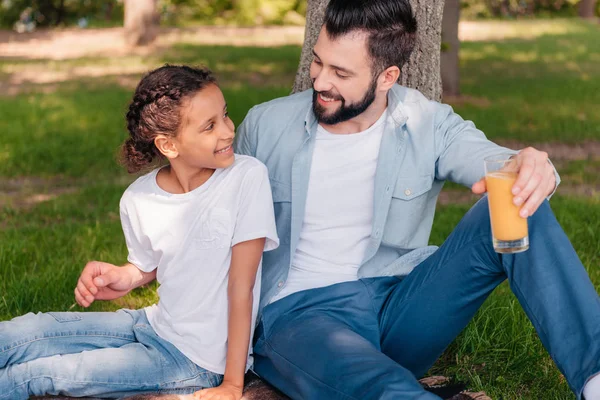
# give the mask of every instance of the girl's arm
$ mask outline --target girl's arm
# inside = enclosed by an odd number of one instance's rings
[[[150,272],[146,272],[142,271],[133,264],[128,263],[121,267],[108,263],[97,261],[91,261],[86,264],[81,274],[75,289],[75,297],[78,304],[84,307],[88,307],[96,300],[111,300],[122,297],[135,288],[150,282],[156,278],[156,269]]]
[[[199,399],[207,398],[214,399],[226,399],[239,400],[242,396],[246,366],[248,355],[252,319],[253,291],[257,272],[265,244],[265,238],[260,238],[239,243],[232,248],[231,264],[229,273],[228,294],[229,309],[228,328],[228,341],[225,373],[223,382],[219,387],[196,392],[195,397]]]

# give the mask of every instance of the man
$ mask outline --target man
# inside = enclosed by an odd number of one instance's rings
[[[421,93],[396,85],[401,67],[408,59],[416,41],[416,21],[407,0],[330,0],[311,64],[313,89],[253,107],[238,130],[237,153],[255,156],[269,167],[280,248],[263,256],[262,315],[254,348],[256,372],[293,399],[436,399],[420,387],[416,378],[424,374],[469,321],[495,287],[508,278],[511,287],[573,391],[581,398],[584,388],[587,399],[599,399],[598,378],[590,380],[600,369],[600,301],[592,283],[546,201],[559,182],[546,154],[530,147],[515,154],[521,169],[513,190],[515,204],[521,206],[521,217],[529,217],[530,250],[518,254],[500,255],[493,251],[486,196],[469,211],[440,249],[427,246],[438,195],[445,179],[471,186],[474,193],[485,194],[483,157],[509,151],[490,142],[472,123],[464,121],[447,106],[426,99]]]

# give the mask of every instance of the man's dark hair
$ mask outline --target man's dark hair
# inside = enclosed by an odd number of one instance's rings
[[[326,9],[324,23],[327,33],[332,40],[344,35],[356,31],[366,32],[368,36],[367,45],[369,54],[371,58],[373,74],[377,76],[387,68],[391,66],[397,66],[401,68],[408,60],[416,44],[417,22],[413,14],[411,6],[408,0],[331,0]]]

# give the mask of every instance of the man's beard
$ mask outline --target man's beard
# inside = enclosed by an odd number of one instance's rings
[[[329,92],[318,92],[313,89],[313,111],[318,121],[328,125],[332,125],[347,121],[361,114],[372,104],[375,99],[375,94],[377,83],[374,78],[369,88],[361,100],[357,103],[353,103],[346,106],[345,100],[342,96]],[[327,114],[327,109],[318,103],[317,96],[320,94],[326,97],[341,101],[341,107],[331,114]]]

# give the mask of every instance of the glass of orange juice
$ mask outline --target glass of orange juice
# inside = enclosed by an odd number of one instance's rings
[[[528,227],[526,218],[522,218],[519,213],[521,207],[514,204],[513,199],[512,188],[517,178],[519,170],[519,165],[512,154],[501,154],[484,158],[485,170],[485,178],[488,195],[488,199],[494,250],[499,253],[517,253],[529,249]]]

